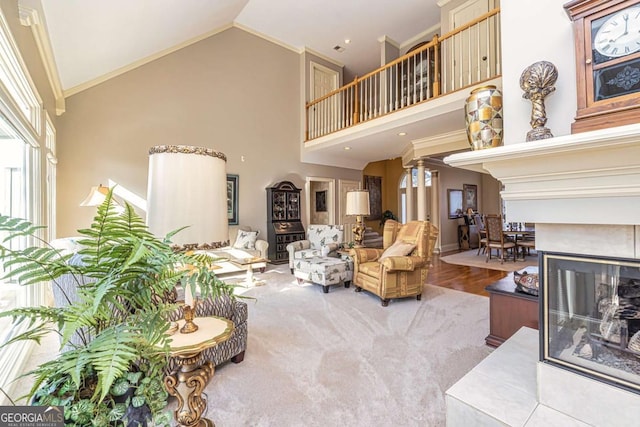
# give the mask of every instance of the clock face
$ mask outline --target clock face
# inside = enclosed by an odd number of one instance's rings
[[[599,63],[604,62],[610,59],[626,56],[636,52],[640,50],[640,5],[636,5],[622,10],[594,21],[592,23],[592,35],[594,54],[594,62]]]

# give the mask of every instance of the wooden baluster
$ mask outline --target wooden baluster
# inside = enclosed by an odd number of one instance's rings
[[[440,95],[440,79],[441,75],[440,70],[440,57],[439,53],[440,49],[439,37],[435,34],[433,40],[434,46],[434,55],[433,86],[431,96],[435,97]]]
[[[374,88],[374,98],[373,102],[374,108],[374,117],[376,117],[380,114],[379,107],[378,99],[380,92],[379,93],[380,83],[380,75],[378,72],[374,77],[374,79],[373,79],[375,83]]]
[[[352,123],[355,124],[359,123],[360,106],[359,105],[359,90],[358,86],[359,86],[357,77],[353,80],[357,83],[354,86],[354,108],[353,119]]]

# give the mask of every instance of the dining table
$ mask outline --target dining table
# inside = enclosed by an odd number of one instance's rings
[[[513,239],[514,243],[516,243],[516,259],[519,261],[524,261],[525,257],[525,247],[522,247],[522,252],[520,257],[519,250],[520,247],[517,242],[526,239],[535,238],[535,227],[525,227],[517,230],[515,229],[509,229],[503,230],[503,234]]]

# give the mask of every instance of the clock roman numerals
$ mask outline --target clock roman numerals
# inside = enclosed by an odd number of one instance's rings
[[[640,50],[640,6],[636,5],[596,20],[593,24],[593,47],[595,51],[607,57],[614,58],[625,56]]]

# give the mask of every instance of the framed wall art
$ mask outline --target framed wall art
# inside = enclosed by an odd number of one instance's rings
[[[478,212],[477,193],[477,185],[463,184],[463,210],[465,213],[471,208],[474,212]]]
[[[369,190],[370,206],[370,215],[366,217],[369,220],[378,220],[382,218],[382,177],[376,176],[368,176],[364,175],[364,189]]]
[[[316,191],[315,194],[315,211],[318,212],[327,212],[327,190],[323,190],[321,191]]]
[[[455,219],[461,217],[463,213],[462,206],[463,208],[463,191],[458,189],[447,189],[448,211],[448,219]]]
[[[227,174],[227,207],[228,225],[238,225],[238,199],[239,179],[239,175]]]

